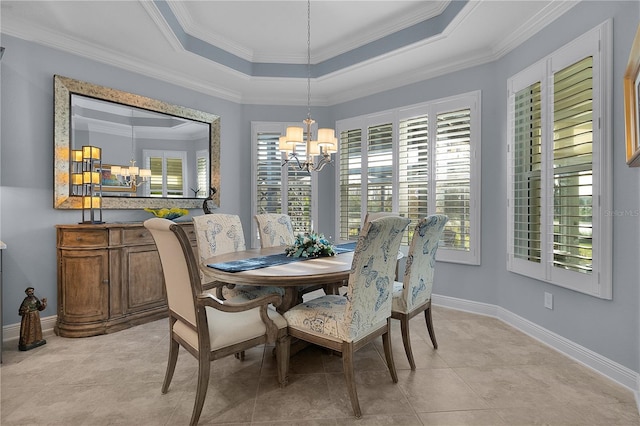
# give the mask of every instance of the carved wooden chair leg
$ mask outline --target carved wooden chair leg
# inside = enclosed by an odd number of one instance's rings
[[[169,356],[168,361],[167,368],[164,381],[161,389],[162,394],[166,394],[168,390],[170,384],[174,373],[177,361],[179,350],[179,344],[175,340],[171,339],[170,342]]]
[[[198,380],[197,384],[196,397],[191,419],[190,424],[192,426],[197,425],[202,411],[207,391],[210,373],[211,362],[208,357],[202,356],[204,355],[200,353],[199,364]]]
[[[387,332],[382,335],[383,345],[386,360],[388,368],[394,383],[398,383],[398,378],[393,357],[391,341],[389,333],[390,327],[390,319],[387,319],[388,327]]]
[[[432,314],[431,310],[431,306],[430,304],[424,312],[427,328],[430,337],[435,350],[436,349],[438,349],[438,345],[436,340],[435,333],[433,325]]]
[[[352,343],[343,342],[342,347],[342,354],[343,366],[347,388],[351,402],[355,417],[360,418],[362,414],[359,404],[356,387],[353,360],[354,355]]]
[[[409,315],[402,315],[400,319],[401,330],[403,343],[406,355],[412,371],[416,369],[416,368],[412,352],[411,344],[410,340],[409,319]]]

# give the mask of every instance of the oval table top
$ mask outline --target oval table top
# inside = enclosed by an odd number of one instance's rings
[[[340,281],[348,279],[353,257],[353,252],[340,253],[334,256],[321,257],[244,271],[234,272],[229,272],[206,266],[210,264],[231,262],[233,261],[284,253],[284,247],[273,247],[262,249],[252,249],[215,256],[205,260],[200,266],[205,275],[212,280],[233,284],[244,284],[260,286],[304,286],[336,283]]]

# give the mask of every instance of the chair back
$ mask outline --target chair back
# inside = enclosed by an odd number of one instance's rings
[[[197,324],[196,318],[195,301],[196,294],[201,294],[202,290],[198,266],[188,237],[182,228],[173,221],[161,218],[152,218],[145,221],[143,225],[151,232],[157,247],[161,262],[167,295],[168,305],[173,317],[185,322],[195,329]]]
[[[216,213],[192,217],[194,226],[200,261],[218,255],[238,251],[242,251],[246,249],[242,224],[238,215],[228,214],[221,214]]]
[[[421,219],[415,227],[408,253],[403,281],[403,288],[400,303],[402,308],[410,311],[413,307],[418,306],[430,299],[432,291],[437,251],[444,227],[448,220],[446,215],[431,215]]]
[[[285,214],[259,214],[254,216],[257,223],[260,239],[261,248],[292,245],[295,238],[291,220],[289,216]]]
[[[366,223],[357,241],[351,268],[346,296],[345,318],[344,329],[341,334],[349,340],[354,340],[360,335],[364,334],[373,327],[383,324],[391,316],[392,297],[391,297],[398,251],[403,233],[410,222],[408,219],[397,216],[387,216]]]

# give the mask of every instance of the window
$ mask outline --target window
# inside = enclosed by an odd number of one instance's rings
[[[416,223],[421,218],[430,214],[444,214],[450,217],[438,253],[438,260],[472,264],[480,264],[479,194],[480,188],[480,92],[467,94],[372,115],[343,120],[336,123],[340,137],[338,177],[340,184],[338,200],[339,208],[338,228],[340,240],[356,240],[362,219],[367,212],[396,211]],[[412,225],[404,235],[404,244],[408,245],[412,237]]]
[[[196,152],[196,160],[197,182],[196,198],[208,198],[210,190],[209,185],[209,169],[210,171],[209,162],[209,154],[208,150],[200,150]]]
[[[610,36],[610,23],[605,23],[508,80],[509,101],[508,158],[508,270],[602,298],[611,298],[611,220],[603,213],[611,210],[611,175],[609,145],[607,131],[609,101],[607,79],[611,65],[605,47]]]
[[[183,151],[171,151],[143,150],[143,156],[146,168],[151,168],[151,176],[149,188],[145,190],[145,196],[168,198],[182,198],[188,196],[187,188],[186,169],[187,153]]]
[[[283,159],[282,154],[278,149],[279,138],[285,131],[287,126],[300,124],[253,122],[252,126],[254,162],[253,177],[253,197],[252,215],[266,213],[285,213],[291,217],[294,233],[309,232],[313,229],[313,219],[315,215],[315,183],[317,179],[314,175],[290,166],[283,167]],[[252,222],[253,245],[258,246],[256,225]],[[301,157],[305,157],[305,146],[299,146],[295,149]]]

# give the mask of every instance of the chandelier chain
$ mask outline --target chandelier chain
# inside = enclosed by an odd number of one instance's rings
[[[307,104],[308,108],[307,117],[309,120],[311,116],[311,91],[310,87],[311,73],[311,61],[310,32],[311,34],[310,25],[310,0],[308,0],[307,17]]]

